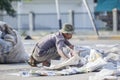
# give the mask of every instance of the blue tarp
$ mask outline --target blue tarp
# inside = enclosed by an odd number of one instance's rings
[[[112,11],[114,8],[118,8],[116,9],[120,10],[120,0],[98,0],[98,3],[95,9],[96,12],[108,11]]]

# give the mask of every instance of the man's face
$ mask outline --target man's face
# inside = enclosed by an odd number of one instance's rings
[[[68,33],[65,33],[64,36],[66,39],[71,39],[72,38],[72,34]]]

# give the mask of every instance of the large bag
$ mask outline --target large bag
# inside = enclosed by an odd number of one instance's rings
[[[21,38],[21,36],[13,29],[11,27],[5,23],[0,21],[0,30],[1,34],[0,39],[0,63],[8,63],[21,62],[25,62],[25,60],[28,60],[28,55],[25,51]]]

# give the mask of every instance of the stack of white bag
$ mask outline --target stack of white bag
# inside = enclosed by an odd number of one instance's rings
[[[90,53],[88,57],[88,60],[86,64],[83,64],[85,65],[80,68],[82,70],[83,68],[85,72],[90,72],[100,69],[106,64],[108,63],[104,60],[102,55],[100,51],[99,53],[99,51],[94,49],[90,49]]]
[[[95,74],[95,76],[91,76],[89,77],[89,80],[118,80],[118,77],[117,76],[120,75],[120,62],[117,62],[117,64],[113,64],[114,63],[108,62],[103,68],[101,71]],[[118,65],[116,66],[116,65]],[[117,66],[118,66],[118,67]],[[116,68],[117,67],[117,68]]]
[[[66,60],[62,60],[62,62],[56,65],[53,65],[53,64],[49,67],[43,67],[46,69],[62,69],[62,68],[70,65],[74,65],[86,63],[85,60],[81,60],[84,62],[80,63],[78,62],[82,61],[80,60],[84,58],[80,57],[80,54],[79,53],[85,50],[86,50],[86,48],[78,47],[80,48],[76,47],[78,48],[75,47],[73,53],[75,55],[71,56],[69,55],[70,58]]]
[[[82,69],[85,69],[85,71],[89,70],[87,71],[93,71],[99,68],[100,68],[105,64],[107,63],[102,59],[102,55],[101,52],[98,51],[94,49],[92,49],[89,47],[85,48],[87,47],[75,47],[74,50],[74,54],[73,52],[74,56],[70,57],[70,59],[62,61],[62,62],[56,65],[52,65],[49,67],[45,67],[45,69],[60,69],[67,66],[71,65],[75,65],[79,64],[80,65],[84,65],[81,69],[80,67],[80,71]]]
[[[102,59],[101,53],[94,49],[92,49],[84,47],[78,47],[74,49],[74,53],[72,54],[75,54],[71,57],[70,58],[70,59],[62,61],[62,62],[56,65],[52,65],[49,67],[45,67],[45,69],[60,69],[67,66],[71,65],[75,65],[79,64],[80,65],[85,65],[79,69],[81,70],[84,71],[82,70],[87,71],[88,70],[89,71],[93,71],[99,68],[100,68],[105,64],[107,63]],[[84,52],[84,56],[83,54]]]
[[[75,55],[69,59],[67,60],[65,60],[60,63],[56,65],[52,65],[49,67],[43,67],[46,69],[62,69],[64,67],[75,64],[76,61],[77,63],[80,59],[80,58],[77,54]]]
[[[89,80],[118,80],[117,77],[116,75],[115,77],[115,71],[117,70],[104,69],[101,70],[101,71],[95,74],[95,76],[91,76],[90,75]]]
[[[94,49],[90,48],[89,47],[90,52],[86,53],[87,54],[83,56],[83,54],[81,57],[81,53],[82,53],[79,48],[81,47],[76,48],[78,49],[76,50],[75,51],[75,55],[69,59],[60,63],[56,65],[52,65],[52,66],[45,68],[48,69],[60,69],[67,66],[72,65],[77,61],[78,61],[78,64],[83,64],[83,65],[82,67],[78,67],[78,72],[82,72],[80,71],[87,72],[91,72],[97,70],[101,70],[102,72],[107,71],[105,72],[109,71],[110,70],[112,74],[112,71],[118,75],[120,71],[120,68],[119,70],[116,68],[118,68],[118,63],[116,63],[120,61],[120,59],[119,46],[113,46],[113,48],[108,49],[110,50],[102,51],[102,52],[99,50]],[[109,78],[117,78],[114,76],[110,76],[112,75],[108,74],[109,75]],[[108,77],[108,76],[104,76],[104,74],[103,75],[104,77]],[[107,70],[102,70],[102,69],[106,69]],[[110,68],[111,66],[112,68],[112,69]],[[118,70],[114,70],[116,71],[113,70],[116,69]],[[108,73],[105,74],[106,75]]]
[[[0,63],[11,63],[22,62],[26,62],[24,61],[28,60],[28,55],[25,51],[21,38],[21,37],[14,29],[4,22],[1,22],[0,20],[0,33],[1,31],[0,36]]]
[[[96,73],[96,75],[95,76],[91,76],[90,75],[89,80],[118,80],[118,76],[120,75],[120,54],[119,49],[120,51],[120,46],[118,46],[120,45],[116,46],[106,51],[107,56],[105,57],[104,58],[105,61],[107,61],[107,64],[103,66],[102,70],[100,72]]]

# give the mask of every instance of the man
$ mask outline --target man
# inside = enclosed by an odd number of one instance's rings
[[[27,53],[25,51],[23,44],[21,40],[21,36],[11,27],[6,23],[1,21],[0,22],[0,63],[17,63],[24,62],[29,59],[27,58],[29,57]]]
[[[73,46],[68,40],[72,38],[72,33],[73,35],[74,30],[73,26],[71,24],[65,23],[67,24],[64,24],[62,28],[59,32],[52,34],[49,35],[40,40],[36,45],[30,58],[28,62],[32,67],[36,67],[38,63],[42,63],[43,66],[50,66],[50,63],[51,59],[54,59],[62,57],[64,59],[69,59],[69,58],[65,53],[64,51],[65,47],[69,47],[69,49],[73,49]]]

